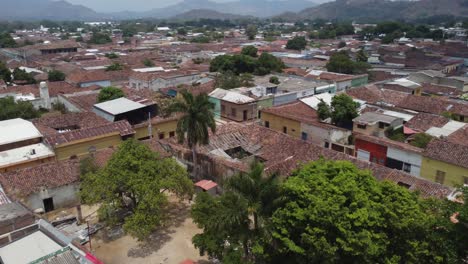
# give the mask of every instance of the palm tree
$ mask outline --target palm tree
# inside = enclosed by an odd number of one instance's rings
[[[214,104],[210,102],[206,94],[202,94],[194,96],[187,91],[181,91],[182,99],[176,100],[173,104],[169,106],[168,113],[181,113],[182,115],[178,122],[176,132],[179,143],[183,143],[186,141],[192,152],[192,158],[194,169],[194,173],[196,176],[196,149],[197,145],[207,145],[209,142],[209,129],[214,133],[216,130],[216,126],[213,109],[214,109]]]
[[[275,201],[277,201],[279,188],[278,181],[278,174],[274,174],[267,176],[264,175],[264,164],[257,162],[253,162],[250,167],[250,171],[247,173],[240,173],[226,180],[226,189],[244,198],[247,202],[249,214],[253,215],[254,230],[255,232],[259,231],[260,224],[259,222],[270,216],[273,211],[274,211]]]

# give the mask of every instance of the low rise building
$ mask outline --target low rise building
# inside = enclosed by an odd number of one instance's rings
[[[21,119],[12,119],[10,120],[0,121],[0,172],[4,172],[24,168],[51,161],[55,158],[55,153],[43,142],[45,141],[40,131],[34,126],[32,122]]]
[[[215,104],[215,112],[218,116],[235,121],[241,122],[253,119],[257,117],[257,105],[256,100],[248,96],[247,96],[231,91],[218,88],[209,94],[210,100],[212,102]]]
[[[362,114],[353,120],[353,131],[364,134],[369,135],[380,137],[385,136],[386,129],[394,129],[398,128],[402,126],[404,121],[402,118],[381,114],[374,112],[367,112]]]
[[[197,71],[193,71],[173,70],[175,71],[153,72],[135,72],[130,75],[129,82],[129,88],[138,90],[143,89],[149,89],[153,91],[158,91],[163,88],[170,87],[175,87],[182,84],[190,84],[194,83],[203,78],[201,72]]]

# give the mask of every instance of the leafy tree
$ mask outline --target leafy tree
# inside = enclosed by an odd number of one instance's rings
[[[273,251],[265,252],[269,259],[268,263],[451,263],[455,254],[453,246],[448,242],[442,239],[446,231],[435,223],[436,218],[427,213],[426,207],[416,194],[389,182],[379,182],[372,176],[370,171],[359,170],[356,166],[347,161],[330,161],[320,160],[304,166],[290,177],[283,186],[282,205],[274,212],[271,222]]]
[[[351,60],[349,56],[345,51],[341,51],[336,53],[332,55],[329,61],[326,65],[327,70],[331,72],[341,73],[346,74],[358,74],[365,73],[371,66],[365,62],[355,62]]]
[[[285,66],[283,62],[279,59],[268,53],[262,53],[258,59],[245,55],[223,55],[215,57],[210,63],[210,72],[233,72],[234,74],[251,73],[258,75],[265,75],[271,72],[281,72]]]
[[[195,96],[186,91],[182,91],[182,99],[176,101],[169,107],[168,112],[171,113],[181,113],[182,115],[178,122],[176,130],[177,138],[180,143],[187,142],[188,146],[192,149],[192,159],[194,167],[194,174],[196,175],[197,171],[196,154],[196,147],[199,145],[205,145],[209,143],[209,130],[214,133],[216,130],[216,124],[213,111],[214,107],[213,103],[210,102],[206,94],[202,94]]]
[[[112,43],[112,39],[111,38],[108,34],[98,32],[94,32],[88,43],[93,44],[99,44],[97,45],[103,44]]]
[[[358,114],[359,103],[354,102],[352,98],[346,94],[342,93],[333,97],[331,104],[332,112],[331,114],[332,122],[338,125],[345,125],[353,121],[351,120],[355,118],[359,115]]]
[[[1,61],[0,62],[0,79],[5,81],[6,82],[11,82],[11,76],[12,74],[9,68]]]
[[[65,73],[62,72],[57,70],[53,70],[48,72],[48,79],[50,82],[63,81],[64,81],[66,77]]]
[[[356,61],[359,62],[366,62],[368,61],[368,57],[365,53],[363,49],[360,49],[356,54]]]
[[[279,78],[276,76],[271,76],[269,80],[269,82],[275,84],[279,85],[280,83]]]
[[[3,120],[13,119],[15,118],[32,119],[40,116],[39,110],[38,112],[31,103],[26,101],[21,101],[15,102],[14,97],[7,97],[3,98],[0,98],[0,121]]]
[[[14,39],[13,39],[9,33],[3,33],[1,34],[0,35],[0,48],[14,48],[18,46],[18,45]]]
[[[147,58],[146,58],[141,62],[147,67],[154,67],[155,65],[152,60],[151,60]]]
[[[118,71],[123,70],[123,66],[119,63],[113,63],[105,69],[107,70],[105,71]]]
[[[282,72],[282,71],[285,67],[285,65],[282,60],[268,53],[264,52],[259,57],[256,70],[255,69],[254,74],[259,75],[264,75],[268,74],[272,72]]]
[[[60,102],[55,102],[57,103],[52,103],[52,110],[55,111],[60,112],[62,114],[67,114],[69,112],[67,108],[64,103]]]
[[[307,45],[307,41],[306,41],[305,37],[301,37],[297,36],[287,42],[286,49],[298,50],[302,50],[305,49],[306,45]]]
[[[164,221],[164,209],[167,203],[166,191],[170,191],[180,197],[192,194],[192,183],[188,177],[185,169],[178,164],[174,159],[160,159],[157,153],[152,152],[149,147],[133,139],[124,142],[113,155],[105,167],[94,173],[92,170],[82,176],[81,190],[80,195],[83,202],[87,204],[102,204],[98,212],[99,217],[111,225],[123,222],[124,231],[139,239],[144,239]]]
[[[110,59],[115,59],[119,58],[119,55],[113,52],[109,53],[106,53],[105,56],[106,57]]]
[[[27,84],[32,84],[36,83],[36,81],[33,76],[33,75],[19,68],[15,68],[13,72],[13,79],[16,81],[22,81],[26,83]]]
[[[330,106],[321,99],[318,105],[316,106],[318,107],[317,109],[318,115],[321,120],[324,120],[331,117],[331,110]]]
[[[177,29],[177,34],[185,36],[186,34],[187,36],[187,30],[184,28],[181,28]]]
[[[346,42],[342,41],[340,41],[338,45],[338,48],[341,48],[346,47]]]
[[[191,39],[192,44],[193,43],[208,43],[212,40],[209,37],[205,36],[198,36]]]
[[[244,47],[241,52],[242,55],[244,55],[252,57],[257,57],[258,55],[258,49],[254,46],[251,45]]]
[[[101,89],[98,95],[98,103],[100,103],[108,101],[117,99],[125,96],[124,92],[120,89],[115,87],[109,86],[110,87],[105,87]]]
[[[250,24],[252,25],[248,25],[245,31],[245,34],[248,36],[249,40],[254,40],[256,36],[258,31],[257,30],[257,26]]]
[[[253,80],[253,76],[252,75],[247,73],[238,75],[236,75],[230,71],[228,72],[221,73],[216,76],[216,87],[219,87],[225,89],[231,89],[241,87],[250,87],[254,86]]]
[[[419,133],[415,135],[413,140],[409,143],[412,145],[421,148],[426,148],[426,147],[433,138],[433,137],[425,133]]]

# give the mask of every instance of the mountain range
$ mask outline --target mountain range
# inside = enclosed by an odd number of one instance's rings
[[[345,20],[351,20],[363,22],[370,21],[397,20],[413,20],[440,16],[468,17],[468,0],[418,0],[408,1],[398,0],[394,1],[386,0],[336,0],[336,1],[325,3],[314,7],[308,8],[296,13],[288,12],[276,17],[288,20],[297,20],[309,18],[334,19]]]
[[[315,19],[319,18],[326,19],[352,20],[360,22],[382,20],[412,20],[429,17],[440,16],[468,17],[468,0],[337,0],[317,5],[307,0],[233,0],[229,2],[214,2],[210,0],[187,0],[162,8],[158,8],[142,12],[99,13],[82,5],[75,5],[63,0],[58,1],[48,0],[1,0],[0,20],[39,20],[43,19],[56,20],[98,20],[147,18],[166,19],[170,18],[181,19],[196,19],[200,18],[223,19],[235,19],[251,17],[265,18],[270,17],[280,18],[289,21],[304,19]]]

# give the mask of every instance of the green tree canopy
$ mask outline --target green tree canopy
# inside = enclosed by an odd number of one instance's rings
[[[94,32],[92,36],[89,41],[90,44],[96,44],[100,45],[110,43],[112,43],[112,39],[111,38],[108,34],[99,32]]]
[[[82,179],[80,197],[85,204],[102,204],[98,212],[100,218],[105,220],[110,224],[117,224],[123,222],[124,231],[139,239],[144,239],[152,232],[165,220],[164,213],[167,203],[166,191],[170,191],[180,197],[192,195],[193,185],[188,176],[185,169],[178,164],[173,158],[161,159],[145,145],[135,140],[131,139],[124,142],[113,155],[105,167],[95,172],[91,169],[89,173],[82,175]]]
[[[421,148],[426,148],[426,147],[433,138],[431,135],[424,133],[419,133],[415,135],[413,140],[409,143],[412,145]]]
[[[33,75],[19,68],[15,68],[13,72],[13,77],[14,81],[21,81],[25,83],[26,84],[32,84],[36,83],[36,81],[33,76]]]
[[[274,249],[269,256],[269,263],[451,263],[454,250],[449,241],[440,240],[446,231],[437,227],[433,216],[427,213],[426,208],[416,194],[389,182],[378,182],[369,171],[358,170],[355,165],[347,161],[330,161],[320,160],[304,166],[289,177],[283,187],[282,204],[272,216],[272,232]]]
[[[345,125],[351,122],[352,124],[352,120],[358,116],[358,112],[359,104],[353,101],[351,97],[346,94],[342,93],[333,97],[331,104],[331,108],[332,110],[331,114],[332,122],[338,125]]]
[[[147,67],[154,67],[155,63],[154,65],[153,61],[147,58],[146,58],[141,62]]]
[[[244,55],[250,56],[253,57],[257,57],[258,55],[258,50],[255,46],[249,45],[250,46],[246,46],[242,49],[241,54]]]
[[[57,70],[53,70],[48,72],[48,79],[50,82],[63,81],[67,78],[66,77],[65,73],[62,72]]]
[[[35,109],[33,105],[29,102],[25,101],[21,101],[15,102],[14,97],[6,97],[4,98],[0,98],[0,121],[3,120],[13,119],[16,118],[31,119],[39,117],[40,115],[39,111]]]
[[[287,42],[286,49],[299,50],[303,50],[307,46],[307,42],[305,38],[306,37],[301,37],[297,36]]]
[[[18,45],[14,39],[13,39],[9,33],[0,33],[0,48],[14,48],[18,46]]]
[[[105,56],[106,57],[110,59],[115,59],[119,58],[119,55],[113,52],[109,53],[106,53]]]
[[[324,120],[331,117],[331,109],[329,105],[321,99],[318,105],[316,106],[318,107],[317,109],[318,115],[321,120]]]
[[[368,61],[368,57],[364,51],[365,50],[361,49],[356,53],[356,61],[359,62],[366,62]]]
[[[279,78],[276,76],[272,76],[269,78],[269,82],[275,84],[279,85],[280,83]]]
[[[258,59],[245,55],[223,55],[215,57],[210,63],[210,72],[232,72],[237,75],[244,73],[252,73],[256,75],[264,75],[268,74],[272,72],[281,72],[285,67],[284,63],[279,59],[268,53],[262,53]]]
[[[118,71],[123,70],[123,65],[122,65],[119,63],[113,63],[105,69],[107,70],[105,71]]]
[[[197,145],[205,145],[209,143],[209,130],[213,133],[216,131],[216,123],[214,117],[214,104],[210,102],[208,96],[205,94],[194,96],[190,93],[186,91],[182,91],[182,99],[177,100],[170,105],[167,111],[169,113],[179,113],[183,115],[179,120],[177,125],[176,132],[179,143],[187,142],[188,146],[192,149],[192,159],[194,166],[193,171],[195,175],[197,174],[196,158],[196,149]]]
[[[11,82],[11,76],[12,74],[9,68],[1,61],[0,62],[0,79],[4,80],[6,82]]]
[[[110,87],[105,87],[100,90],[98,97],[98,103],[102,103],[103,102],[112,100],[120,98],[125,96],[124,92],[120,89],[112,86],[108,86]]]
[[[256,25],[250,24],[252,25],[248,25],[245,31],[245,33],[249,39],[250,40],[254,40],[257,33],[258,32],[257,27]]]
[[[326,65],[327,70],[331,72],[341,73],[346,74],[361,74],[366,72],[371,66],[365,62],[360,61],[356,62],[352,61],[349,56],[345,51],[341,51],[336,53],[332,55],[329,61]]]

